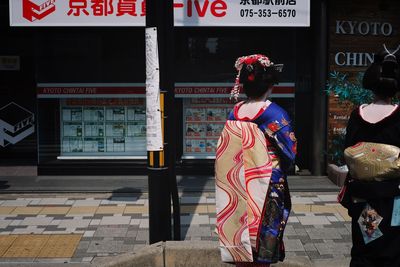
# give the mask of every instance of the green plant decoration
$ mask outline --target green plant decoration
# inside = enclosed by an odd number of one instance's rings
[[[332,94],[338,96],[340,103],[347,101],[355,105],[360,105],[364,103],[368,103],[372,101],[373,97],[372,91],[364,89],[362,85],[363,72],[359,72],[352,81],[349,80],[348,75],[335,71],[334,71],[329,74],[329,79],[327,83],[327,87],[326,91],[328,95]]]
[[[333,95],[338,97],[339,103],[347,106],[351,105],[355,105],[355,106],[371,102],[373,98],[373,94],[372,91],[364,89],[362,85],[363,72],[357,73],[351,80],[347,74],[335,71],[334,71],[329,74],[329,79],[326,86],[326,93],[329,95]],[[331,136],[331,141],[330,145],[328,149],[328,155],[329,161],[339,166],[343,165],[345,164],[343,155],[345,138],[345,133],[336,133]]]

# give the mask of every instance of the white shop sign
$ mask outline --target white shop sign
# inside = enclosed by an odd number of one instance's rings
[[[256,26],[303,27],[310,25],[310,0],[174,0],[174,14],[175,26]],[[10,26],[145,26],[145,15],[146,9],[145,0],[10,0]]]

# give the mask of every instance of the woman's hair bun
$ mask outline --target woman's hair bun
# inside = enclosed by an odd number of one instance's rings
[[[377,95],[384,97],[393,97],[400,89],[400,72],[399,68],[400,64],[400,46],[395,50],[391,52],[384,46],[385,49],[374,55],[374,62],[366,71],[363,78],[363,87],[371,90]]]
[[[245,64],[242,69],[240,73],[239,80],[243,85],[244,93],[249,97],[258,97],[263,95],[267,91],[269,87],[279,83],[279,71],[272,67],[265,68],[259,62],[252,64]]]

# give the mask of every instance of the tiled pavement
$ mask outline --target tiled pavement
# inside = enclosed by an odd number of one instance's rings
[[[113,255],[129,251],[135,250],[148,244],[149,233],[148,224],[148,201],[147,194],[131,194],[127,195],[109,194],[102,194],[90,195],[86,194],[65,195],[0,195],[0,262],[50,262],[89,262],[95,257]],[[311,260],[349,257],[351,244],[350,223],[346,211],[336,203],[336,195],[332,193],[292,193],[293,210],[288,223],[285,234],[285,244],[287,252],[287,257],[298,256],[308,256]],[[215,193],[183,193],[180,197],[181,209],[182,239],[189,240],[217,240],[214,230],[215,224]]]

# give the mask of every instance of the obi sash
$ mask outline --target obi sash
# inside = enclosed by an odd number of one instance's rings
[[[216,156],[215,168],[216,180],[216,199],[217,219],[216,223],[222,260],[225,262],[253,262],[253,251],[258,251],[258,237],[263,215],[265,212],[264,208],[270,183],[272,172],[272,162],[268,152],[265,136],[255,123],[240,121],[227,120],[218,142]]]

